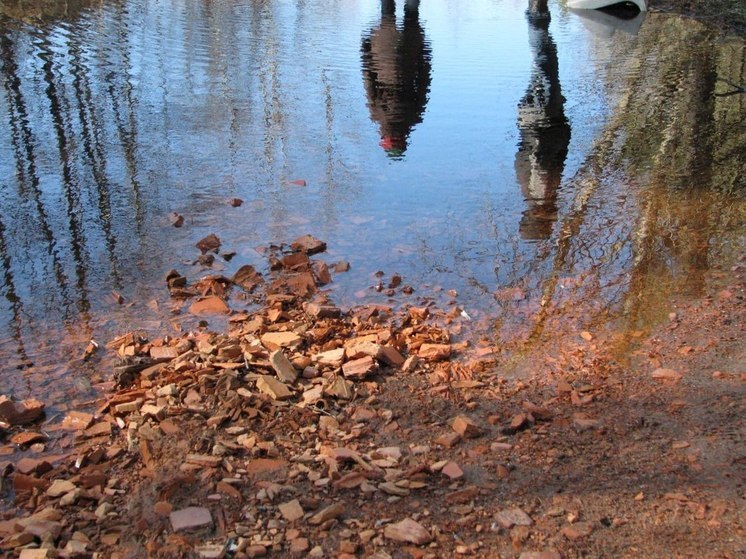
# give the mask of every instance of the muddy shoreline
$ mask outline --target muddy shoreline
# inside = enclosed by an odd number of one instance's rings
[[[611,333],[580,331],[535,348],[508,372],[501,347],[462,335],[467,321],[454,296],[447,309],[417,298],[405,278],[380,276],[378,290],[402,306],[371,305],[345,310],[328,301],[323,288],[334,272],[342,282],[346,263],[325,263],[323,243],[308,235],[292,244],[268,247],[266,270],[244,267],[233,278],[211,275],[190,286],[176,271],[166,278],[172,295],[197,315],[227,312],[231,300],[252,298],[258,309],[228,314],[228,332],[198,331],[148,340],[136,331],[112,341],[104,352],[114,358],[115,374],[107,393],[95,406],[40,424],[10,427],[5,436],[25,450],[42,443],[44,453],[25,452],[22,460],[2,463],[4,498],[11,504],[0,523],[0,548],[11,557],[452,557],[457,555],[516,557],[736,557],[744,552],[746,455],[744,352],[744,257],[727,270],[712,270],[706,297],[674,305],[667,323],[639,338],[624,365],[611,350],[617,342]],[[201,248],[206,255],[218,249],[210,239]]]

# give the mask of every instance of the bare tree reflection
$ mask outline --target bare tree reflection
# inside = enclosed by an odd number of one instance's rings
[[[29,117],[21,87],[20,72],[15,58],[14,43],[9,34],[5,33],[0,36],[0,70],[3,86],[8,100],[9,112],[8,116],[16,162],[17,176],[22,198],[30,197],[34,208],[36,210],[35,221],[39,225],[42,236],[46,242],[47,252],[51,258],[55,277],[64,301],[63,310],[65,316],[70,301],[68,280],[56,249],[56,242],[47,211],[42,200],[42,193],[34,148],[35,142],[29,122]]]
[[[45,93],[49,101],[49,105],[57,143],[62,171],[62,185],[67,207],[67,217],[69,221],[69,229],[71,237],[71,249],[75,265],[79,298],[77,303],[79,311],[86,313],[90,308],[87,290],[88,259],[86,255],[84,229],[82,219],[82,209],[78,182],[75,175],[71,152],[72,148],[65,123],[66,108],[62,105],[58,91],[57,80],[54,70],[52,54],[49,50],[40,54],[43,61],[43,78],[46,83]]]
[[[529,38],[534,60],[531,80],[525,95],[518,105],[518,125],[520,137],[515,163],[516,174],[529,207],[525,212],[520,223],[520,233],[523,238],[533,240],[548,238],[557,215],[556,196],[564,168],[571,132],[570,125],[564,113],[564,103],[559,78],[559,67],[556,46],[549,32],[550,15],[547,6],[547,0],[531,0],[526,15],[529,25]]]
[[[379,126],[381,138],[380,144],[390,157],[400,157],[406,151],[408,138],[414,126],[421,122],[427,101],[431,79],[431,49],[426,40],[424,31],[419,22],[419,0],[409,0],[405,3],[403,26],[397,26],[394,0],[382,0],[380,25],[372,29],[362,43],[362,58],[363,76],[371,117]]]

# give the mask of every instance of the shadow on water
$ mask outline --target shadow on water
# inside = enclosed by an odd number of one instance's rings
[[[395,0],[381,0],[381,23],[369,32],[362,42],[362,56],[363,76],[371,117],[379,126],[381,139],[380,145],[391,158],[402,157],[407,148],[409,135],[417,124],[421,123],[427,102],[431,81],[432,52],[419,21],[419,0],[406,0],[404,6],[403,25],[397,25]]]
[[[518,125],[520,137],[515,163],[517,178],[529,207],[524,213],[520,223],[521,237],[528,240],[548,239],[557,215],[556,199],[563,172],[571,135],[570,124],[564,112],[565,100],[561,92],[557,48],[549,32],[550,16],[546,0],[531,0],[526,16],[529,26],[529,38],[533,59],[531,78],[527,91],[518,106]]]

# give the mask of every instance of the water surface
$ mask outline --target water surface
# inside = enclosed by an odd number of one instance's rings
[[[744,81],[744,41],[723,37],[699,23],[656,14],[626,19],[569,12],[562,4],[505,0],[399,2],[291,0],[138,0],[47,2],[16,0],[0,6],[0,278],[4,298],[0,307],[1,392],[27,397],[45,390],[47,402],[56,407],[91,396],[90,385],[109,373],[80,359],[89,339],[103,340],[134,327],[158,334],[183,326],[182,316],[172,315],[163,277],[171,267],[197,278],[195,241],[214,231],[236,257],[215,267],[227,275],[244,263],[265,264],[254,248],[311,233],[329,242],[327,261],[348,260],[353,269],[331,285],[340,304],[386,299],[370,290],[376,270],[402,274],[420,296],[437,296],[437,288],[454,289],[479,330],[503,344],[542,338],[556,321],[577,325],[616,322],[628,331],[649,325],[668,312],[666,296],[677,291],[697,293],[708,269],[743,249],[744,96],[732,91]],[[182,229],[169,224],[171,211],[186,217]],[[235,196],[246,202],[236,209],[226,203]],[[126,304],[116,304],[111,291],[121,294]]]

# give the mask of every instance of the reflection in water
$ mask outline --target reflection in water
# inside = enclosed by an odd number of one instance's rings
[[[431,80],[431,49],[425,38],[425,33],[419,21],[419,0],[409,0],[405,3],[403,27],[396,26],[395,0],[381,0],[381,21],[379,26],[371,30],[362,43],[362,61],[364,81],[371,117],[379,126],[381,137],[380,144],[390,157],[400,157],[406,151],[408,138],[414,126],[421,122],[427,101]]]
[[[191,327],[186,314],[172,315],[162,275],[174,266],[191,279],[209,273],[189,264],[197,240],[214,231],[237,257],[211,272],[230,274],[243,263],[264,264],[252,247],[311,233],[329,242],[330,259],[350,259],[353,269],[330,285],[337,304],[353,304],[376,270],[402,273],[427,297],[427,284],[453,287],[475,322],[498,316],[511,333],[526,328],[548,333],[554,321],[567,320],[568,301],[597,304],[597,311],[582,314],[591,320],[620,307],[635,325],[663,306],[652,287],[674,284],[684,276],[694,287],[728,242],[723,232],[744,215],[727,195],[715,200],[700,193],[704,186],[732,192],[744,175],[743,95],[722,95],[743,82],[743,42],[717,47],[711,35],[691,25],[650,14],[637,35],[590,36],[576,16],[553,12],[563,22],[549,37],[546,3],[529,9],[530,44],[496,68],[486,53],[516,49],[515,36],[495,32],[494,22],[505,18],[493,0],[461,3],[457,22],[438,3],[427,4],[427,23],[419,22],[416,2],[400,8],[398,21],[391,2],[360,0],[357,10],[333,10],[325,0],[297,2],[111,0],[92,10],[97,1],[70,3],[60,16],[0,13],[0,296],[0,386],[23,397],[46,385],[50,407],[70,399],[70,383],[108,368],[78,361],[91,336],[100,343],[125,330],[141,327],[161,335],[168,327]],[[371,114],[392,156],[401,155],[413,128],[421,121],[427,102],[429,134],[418,128],[418,156],[381,166],[381,152],[370,147]],[[442,47],[440,74],[430,97],[432,55],[424,35]],[[172,228],[165,217],[175,210],[186,217],[184,228]],[[535,62],[527,93],[525,74],[529,45]],[[571,49],[578,54],[562,59],[563,90],[558,83],[558,57]],[[236,196],[246,201],[241,208],[226,208],[225,199]],[[485,145],[485,138],[520,138],[517,156],[514,140]],[[288,188],[287,179],[306,178],[308,188]],[[109,301],[112,289],[124,296],[124,306]],[[362,54],[365,89],[361,88],[361,31],[365,37]],[[492,294],[506,286],[512,290],[497,301]],[[570,111],[574,146],[568,158]],[[522,98],[516,132],[515,100]],[[522,23],[522,6],[509,16]],[[586,157],[590,145],[602,146]]]
[[[599,10],[571,9],[572,13],[577,15],[582,20],[584,25],[593,33],[601,37],[611,38],[618,30],[631,35],[637,35],[644,20],[648,12],[639,11],[635,10],[631,13],[627,11],[619,10],[609,11]]]
[[[529,25],[529,38],[534,61],[531,79],[527,90],[518,107],[518,126],[521,134],[515,161],[516,174],[529,207],[524,213],[519,226],[522,238],[529,240],[548,239],[557,216],[556,198],[563,171],[571,133],[570,125],[564,113],[564,98],[560,88],[557,48],[549,32],[550,16],[547,6],[547,0],[531,0],[526,15]]]
[[[0,14],[13,18],[25,21],[51,21],[75,15],[81,11],[101,4],[104,0],[3,0],[0,3]]]
[[[672,309],[672,297],[699,297],[706,293],[710,270],[742,257],[746,230],[746,191],[743,177],[746,172],[746,130],[743,126],[746,106],[738,96],[718,96],[722,83],[745,83],[746,69],[743,64],[746,46],[741,39],[722,40],[713,30],[696,22],[650,13],[636,38],[628,37],[629,42],[599,43],[616,63],[606,68],[605,84],[611,97],[619,96],[611,118],[599,136],[593,152],[578,174],[562,185],[568,199],[550,244],[544,244],[547,268],[540,273],[541,259],[534,259],[526,276],[535,281],[522,323],[529,325],[520,336],[531,342],[546,340],[573,327],[601,328],[612,321],[618,329],[617,355],[624,358],[637,335],[664,319]],[[501,334],[507,339],[513,332],[501,325]],[[518,321],[513,317],[502,322],[514,327]]]

